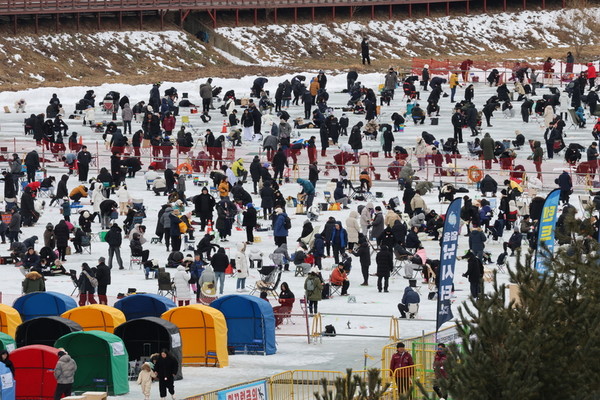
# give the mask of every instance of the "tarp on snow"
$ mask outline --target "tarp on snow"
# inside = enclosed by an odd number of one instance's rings
[[[11,336],[2,332],[0,332],[0,351],[6,350],[10,353],[16,349],[16,343],[15,339]]]
[[[78,366],[72,391],[107,391],[111,396],[129,393],[128,376],[128,355],[123,342],[118,336],[102,331],[83,331],[68,334],[60,338],[55,344],[56,348],[64,348],[76,362]]]
[[[114,307],[122,311],[125,315],[127,321],[138,318],[149,317],[155,317],[159,318],[165,312],[177,306],[172,300],[160,295],[147,293],[141,293],[139,294],[129,295],[117,301],[114,305]]]
[[[196,304],[174,308],[162,314],[162,318],[176,325],[179,329],[181,335],[182,345],[182,359],[184,365],[192,365],[215,366],[223,367],[228,365],[227,338],[227,327],[224,315],[219,311],[215,309],[204,305]]]
[[[53,400],[56,386],[56,380],[53,374],[58,358],[58,349],[49,346],[41,345],[32,345],[23,347],[17,349],[10,354],[10,358],[15,366],[16,394],[16,399],[44,399]]]
[[[155,353],[160,353],[162,349],[168,349],[170,353],[178,362],[179,367],[176,379],[182,379],[181,367],[182,365],[182,343],[179,328],[172,323],[163,319],[154,317],[147,317],[130,320],[116,327],[114,334],[120,337],[124,342],[130,361],[139,360],[143,357],[149,357]]]
[[[100,304],[93,304],[91,305],[83,306],[72,309],[62,314],[61,316],[76,322],[81,326],[83,331],[102,331],[110,333],[113,333],[115,328],[126,321],[125,316],[121,311],[109,306]]]
[[[53,346],[57,339],[71,332],[81,331],[82,327],[78,323],[62,317],[54,316],[49,317],[40,317],[31,319],[22,323],[17,329],[16,338],[17,346],[22,347],[30,345],[40,345]]]
[[[10,306],[4,304],[0,304],[0,332],[7,334],[14,338],[16,333],[17,328],[22,322],[21,316],[17,310]]]
[[[59,316],[68,310],[69,310],[78,306],[74,299],[64,294],[55,292],[36,292],[27,294],[16,299],[13,306],[20,314],[23,321],[42,316]]]
[[[276,354],[275,329],[275,321],[273,309],[269,303],[260,298],[248,295],[226,295],[212,302],[210,306],[215,308],[221,311],[225,317],[227,323],[228,337],[228,346],[233,346],[238,351],[261,352],[267,355]]]

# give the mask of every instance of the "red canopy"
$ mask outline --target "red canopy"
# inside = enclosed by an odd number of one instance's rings
[[[58,358],[58,349],[44,345],[29,345],[17,349],[10,353],[10,358],[13,362],[15,367],[16,393],[16,399],[53,399],[56,386],[56,380],[53,374]]]

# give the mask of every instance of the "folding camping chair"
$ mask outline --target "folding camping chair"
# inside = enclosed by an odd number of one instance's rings
[[[169,272],[166,272],[165,267],[160,267],[158,274],[158,293],[156,294],[166,297],[176,298],[175,286]]]
[[[184,127],[187,129],[191,130],[195,134],[199,134],[199,130],[196,128],[194,126],[190,121],[190,117],[186,115],[182,115],[181,120],[183,128]]]
[[[280,282],[282,273],[282,268],[278,266],[264,266],[258,271],[261,276],[261,279],[257,281],[255,285],[251,288],[250,295],[252,295],[258,291],[267,293],[267,295],[270,294],[276,299],[278,299],[278,295],[276,291]]]
[[[138,265],[141,270],[143,264],[142,257],[143,256],[137,256],[131,255],[130,258],[129,269],[131,270],[133,267],[133,265]]]
[[[578,129],[579,129],[580,125],[581,122],[574,109],[568,109],[568,111],[570,119],[570,125],[568,129],[569,129],[574,126],[575,127]]]
[[[354,187],[351,182],[350,180],[347,180],[349,188],[350,188],[350,193],[348,196],[349,199],[359,201],[376,201],[376,200],[375,196],[371,193],[367,191],[366,191],[360,187]]]
[[[594,210],[595,206],[593,204],[592,197],[589,195],[580,195],[578,196],[581,209],[584,215],[589,216],[590,212],[590,210]]]
[[[88,234],[85,235],[81,237],[81,241],[82,253],[86,253],[91,255],[91,243],[92,239],[90,235]]]
[[[75,292],[79,290],[77,274],[76,270],[70,269],[69,272],[70,277],[72,282],[74,286],[74,288],[70,295],[71,296],[72,296],[76,293]]]

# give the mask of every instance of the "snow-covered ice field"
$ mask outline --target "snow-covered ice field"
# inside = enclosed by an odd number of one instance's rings
[[[355,335],[379,335],[383,338],[339,336],[334,338],[324,338],[322,344],[307,344],[306,337],[277,336],[278,353],[271,356],[234,355],[230,359],[230,366],[224,369],[202,368],[183,368],[184,380],[175,383],[177,395],[181,398],[250,379],[259,378],[290,369],[344,370],[347,366],[362,370],[364,350],[377,359],[387,341],[389,317],[398,314],[397,305],[408,282],[399,276],[390,278],[390,293],[377,293],[375,276],[371,278],[368,287],[362,287],[359,260],[354,258],[349,293],[356,297],[356,303],[348,303],[344,296],[320,302],[319,310],[324,313],[350,314],[350,316],[324,316],[323,325],[332,323],[339,333]],[[17,92],[0,92],[0,105],[12,106],[17,99],[24,98],[28,104],[26,114],[0,114],[0,146],[13,150],[13,138],[18,139],[17,150],[20,154],[36,147],[30,136],[23,136],[23,117],[44,112],[52,93],[57,93],[68,115],[72,113],[75,104],[89,88],[73,87],[69,88],[43,88]],[[155,229],[158,209],[167,199],[146,191],[143,174],[139,173],[135,179],[127,179],[127,185],[133,198],[143,198],[148,216],[144,223],[148,228],[146,249],[150,250],[150,257],[165,261],[168,255],[164,245],[148,243]],[[129,270],[129,243],[125,239],[121,250],[126,270],[113,269],[108,293],[113,303],[116,294],[133,287],[142,292],[157,293],[157,280],[145,280],[143,272],[136,266]],[[507,120],[500,111],[495,113],[491,128],[484,128],[495,140],[514,139],[514,132],[518,129],[529,139],[543,140],[543,117],[524,124],[519,115],[519,103],[515,101],[516,117]],[[440,123],[436,126],[407,123],[404,132],[395,134],[395,144],[411,149],[424,129],[439,139],[452,136],[450,97],[441,99]],[[407,338],[435,330],[435,302],[427,299],[426,284],[422,291],[418,319],[400,321],[401,337]],[[0,289],[3,303],[11,305],[21,290],[22,275],[17,268],[6,265],[1,267]],[[110,89],[129,95],[132,104],[148,99],[150,85],[138,86],[116,84],[95,87],[98,102]],[[107,256],[108,244],[93,242],[91,254],[67,256],[66,268],[79,270],[83,261],[95,266],[99,256]],[[21,238],[37,235],[41,240],[46,223],[56,224],[61,218],[58,207],[46,207],[36,227],[23,227]],[[329,106],[344,107],[349,96],[340,92],[347,85],[344,75],[329,76],[327,88],[331,95]],[[83,134],[84,142],[94,151],[93,142],[99,141],[103,159],[102,165],[109,167],[108,158],[101,135],[81,126],[81,121],[67,120],[70,129]],[[544,178],[544,189],[538,193],[543,195],[556,186],[553,179],[566,167],[562,153],[553,160],[544,161],[543,170],[551,174]],[[457,261],[454,311],[469,296],[469,283],[461,276],[466,270],[466,261]],[[213,79],[213,86],[222,86],[224,90],[235,89],[239,98],[248,93],[255,76],[236,79]],[[587,146],[592,142],[591,129],[594,123],[588,118],[588,128],[582,130],[567,126],[566,144],[574,142]],[[193,103],[199,104],[198,86],[204,79],[182,83],[163,82],[161,90],[174,86],[181,93],[188,92]],[[401,194],[395,183],[388,180],[374,183],[373,191],[383,192],[383,199],[377,199],[375,205]],[[288,240],[289,251],[293,251],[306,217],[294,214],[294,209],[288,209],[293,225]],[[47,278],[46,290],[70,294],[74,288],[67,276]],[[400,88],[390,107],[383,106],[381,120],[389,124],[392,112],[403,111],[405,102]],[[191,116],[192,122],[202,134],[207,127],[219,133],[223,120],[215,109],[211,123],[202,124],[196,114]],[[293,272],[287,272],[282,276],[298,299],[303,295],[303,278],[294,276]],[[479,110],[496,89],[475,83],[475,103]],[[322,227],[330,214],[343,223],[357,204],[353,202],[350,210],[323,212],[314,226]],[[243,157],[247,168],[254,153],[259,152],[259,142],[252,142],[238,148],[236,157]],[[275,248],[271,232],[258,232],[261,242],[253,245],[260,247],[266,258]],[[468,158],[466,141],[471,140],[468,130],[463,130],[465,143],[458,146],[463,156],[457,163],[463,167],[482,163]],[[428,207],[444,214],[448,204],[439,204],[436,190],[424,197]],[[307,329],[298,316],[295,325],[285,323],[277,333],[303,333]],[[523,164],[529,173],[534,171],[533,164],[525,159],[532,151],[526,146],[519,149],[516,164]],[[363,85],[374,88],[383,81],[383,74],[370,74],[358,77]],[[334,172],[327,177],[321,174],[315,203],[324,202],[323,193],[328,179],[339,176]],[[234,255],[236,242],[245,241],[245,231],[234,230],[230,242],[224,243]],[[429,258],[439,258],[439,243],[432,241],[423,241]],[[293,76],[270,77],[265,89],[274,93],[278,83]],[[489,238],[486,250],[491,251],[494,262],[502,247],[502,241],[492,243]],[[290,183],[282,186],[284,196],[297,196],[299,185]],[[124,399],[139,399],[141,395],[139,387],[131,383],[129,395],[120,396]],[[48,165],[48,172],[58,177],[65,171],[60,162]],[[391,161],[380,158],[373,161],[377,169],[386,178],[385,166]],[[225,294],[235,294],[235,278],[226,278]],[[200,193],[200,188],[188,181],[186,194],[189,198]],[[365,149],[380,150],[379,140],[363,142]],[[303,114],[303,105],[289,108],[292,119]],[[307,140],[313,134],[319,139],[318,130],[300,130],[300,135]],[[460,236],[459,255],[468,248],[468,238]],[[260,277],[255,270],[251,270],[247,285],[252,285]],[[507,173],[492,173],[500,187]],[[464,184],[470,191],[470,198],[481,197],[473,186]],[[365,115],[349,115],[351,127]],[[324,269],[330,270],[334,258],[323,259]],[[359,318],[352,314],[382,315],[382,318]],[[433,176],[422,171],[418,174],[424,179],[434,180]],[[75,178],[69,180],[69,190],[78,185]],[[567,109],[566,94],[562,92],[563,111]],[[499,282],[508,282],[507,274],[500,274]],[[545,88],[537,91],[539,97],[550,92]],[[306,165],[302,165],[300,176],[307,176]],[[379,361],[369,360],[368,366],[379,366]],[[337,150],[329,148],[328,162]],[[307,156],[303,152],[300,163],[307,164]],[[464,88],[458,88],[457,99],[461,99]],[[374,274],[376,267],[373,253],[371,269]],[[153,386],[153,397],[158,397],[158,387]],[[247,191],[252,192],[251,182],[244,185]],[[94,223],[92,230],[99,231],[101,225]],[[90,209],[89,200],[84,200],[85,209]],[[577,196],[573,195],[574,204],[579,208]],[[254,203],[260,204],[260,197],[254,196]],[[420,101],[426,105],[426,92]],[[0,169],[6,168],[6,162],[0,162]],[[0,249],[0,254],[6,253],[7,246]],[[512,232],[504,232],[505,241]],[[319,155],[322,170],[325,162]],[[133,131],[141,126],[134,122]],[[339,119],[341,109],[334,112]],[[305,73],[308,79],[316,74]],[[466,182],[463,176],[458,182]],[[196,241],[202,236],[198,232]]]

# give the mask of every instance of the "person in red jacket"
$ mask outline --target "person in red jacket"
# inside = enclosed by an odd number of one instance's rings
[[[400,342],[397,345],[397,352],[392,357],[390,363],[390,374],[395,376],[399,394],[408,393],[412,387],[411,380],[415,368],[404,368],[405,367],[409,367],[414,365],[413,359],[410,353],[406,351],[404,343]],[[397,370],[401,368],[405,369]]]
[[[446,348],[445,344],[439,343],[434,357],[433,366],[434,371],[435,375],[435,380],[433,388],[436,393],[442,399],[447,398],[447,393],[440,388],[440,384],[439,380],[448,378],[447,370],[446,372],[445,368],[445,363],[447,359]]]
[[[440,176],[442,175],[442,168],[444,159],[443,156],[435,146],[432,150],[432,159],[433,163],[435,166],[435,175]]]
[[[592,63],[588,63],[587,76],[587,77],[589,81],[590,90],[594,88],[595,88],[595,80],[597,76],[597,72],[595,67]]]
[[[164,131],[165,131],[168,136],[171,136],[173,130],[174,130],[176,123],[176,118],[170,113],[172,112],[167,112],[162,122],[162,126]]]
[[[473,61],[469,59],[467,59],[461,63],[460,68],[463,80],[463,82],[468,82],[468,74],[470,69],[473,64]]]

